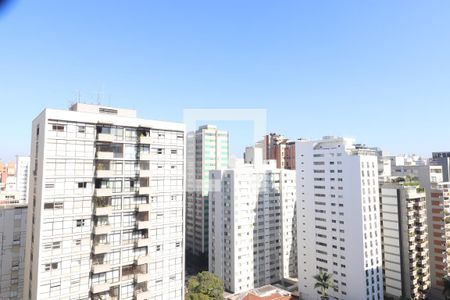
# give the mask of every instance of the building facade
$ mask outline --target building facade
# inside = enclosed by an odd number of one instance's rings
[[[408,176],[412,179],[417,179],[425,189],[427,200],[428,239],[429,241],[429,260],[431,284],[430,294],[433,299],[443,299],[442,292],[444,286],[442,278],[448,275],[448,262],[450,258],[446,250],[450,242],[450,217],[447,224],[446,214],[450,212],[449,188],[450,183],[444,182],[444,174],[442,165],[425,165],[421,166],[392,166],[392,176]]]
[[[443,181],[445,182],[449,182],[450,180],[449,174],[450,172],[450,152],[433,152],[432,155],[432,161],[434,164],[442,166],[443,174]]]
[[[430,191],[430,197],[428,213],[429,213],[429,227],[430,259],[431,281],[433,299],[443,299],[442,293],[444,286],[443,277],[450,275],[449,265],[450,259],[450,254],[448,250],[450,246],[450,182],[443,182],[431,186]]]
[[[186,248],[188,253],[198,256],[204,256],[206,266],[207,261],[209,238],[209,201],[208,197],[209,187],[209,170],[223,169],[227,168],[229,163],[229,137],[227,131],[218,130],[216,126],[209,125],[205,125],[193,132],[188,133],[187,138],[187,163],[186,161],[187,175],[186,206]]]
[[[4,190],[6,188],[7,182],[8,177],[15,177],[15,166],[14,162],[2,163],[0,160],[0,190]],[[12,182],[13,182],[13,180],[9,181]]]
[[[25,268],[24,299],[180,299],[184,297],[184,124],[138,119],[134,110],[120,109],[79,103],[72,106],[69,111],[46,109],[34,120],[32,126],[30,196],[28,216]]]
[[[29,177],[30,174],[29,171],[30,156],[16,156],[16,177],[17,203],[24,204],[28,203],[28,195]]]
[[[298,140],[296,147],[297,195],[298,269],[299,291],[304,300],[315,300],[321,298],[314,286],[316,282],[312,277],[322,271],[332,274],[334,288],[329,290],[329,295],[335,299],[383,299],[383,282],[380,219],[379,209],[378,160],[375,150],[355,145],[352,139],[325,137],[321,140],[316,141]]]
[[[0,299],[4,300],[23,299],[24,275],[24,261],[25,253],[27,209],[26,205],[2,205],[0,208]]]
[[[260,161],[253,164],[236,163],[231,169],[210,171],[210,234],[211,240],[209,252],[209,270],[224,280],[226,290],[233,293],[239,293],[268,284],[277,282],[285,278],[296,277],[297,269],[295,209],[296,201],[295,178],[295,171],[276,168],[275,161],[265,162]]]
[[[426,299],[428,291],[431,285],[430,276],[427,217],[426,194],[424,189],[420,187],[419,182],[413,182],[403,181],[399,183],[385,183],[380,186],[383,261],[385,295],[395,299]]]
[[[265,138],[257,145],[263,148],[263,156],[265,160],[275,160],[277,169],[278,168],[295,170],[295,163],[296,161],[295,156],[295,141],[290,140],[286,138],[281,135],[275,133],[271,133],[263,137]]]

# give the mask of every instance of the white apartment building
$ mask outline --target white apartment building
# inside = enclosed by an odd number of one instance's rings
[[[230,169],[210,171],[210,229],[209,270],[225,281],[225,290],[234,293],[240,293],[255,288],[280,281],[284,278],[296,277],[297,260],[296,253],[296,236],[295,211],[296,203],[295,170],[276,169],[275,161],[262,161],[262,149],[258,148],[256,157],[261,158],[253,160],[253,164],[244,164],[239,160]]]
[[[377,151],[354,144],[353,139],[325,137],[321,140],[315,141],[299,140],[296,145],[297,193],[298,269],[299,291],[304,300],[315,300],[321,298],[314,286],[315,282],[313,277],[322,270],[333,276],[334,288],[329,290],[330,299],[363,300],[383,299],[383,283],[378,181]]]
[[[27,205],[22,205],[15,204],[11,205],[4,205],[0,206],[0,299],[4,300],[23,299],[24,275],[24,260],[26,236],[26,227]]]
[[[408,181],[396,183],[385,183],[380,186],[381,208],[381,217],[383,252],[383,261],[385,296],[395,299],[403,299],[402,297],[410,299],[426,299],[431,282],[430,281],[429,251],[427,218],[426,195],[425,190],[416,181],[408,182]]]
[[[401,155],[390,156],[386,156],[391,160],[391,165],[394,166],[420,166],[427,165],[428,163],[427,159],[424,158],[420,156],[414,154],[410,155],[405,154],[401,154]]]
[[[187,171],[186,214],[186,246],[187,252],[197,256],[205,256],[207,265],[209,237],[208,223],[209,221],[209,202],[208,198],[209,184],[209,171],[228,168],[229,160],[229,139],[228,132],[216,129],[218,127],[211,125],[200,126],[198,130],[188,133],[187,138],[187,158],[186,167]]]
[[[137,111],[77,103],[68,110],[45,109],[32,123],[30,198],[29,203],[25,268],[24,299],[140,299],[184,299],[184,128],[183,124],[140,119],[135,116]]]
[[[16,156],[16,181],[17,199],[18,203],[25,204],[28,202],[28,196],[29,176],[29,172],[30,156]]]

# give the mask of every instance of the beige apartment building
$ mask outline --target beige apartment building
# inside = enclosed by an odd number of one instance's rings
[[[426,197],[425,191],[418,182],[400,182],[398,183],[383,183],[380,187],[380,205],[382,236],[384,280],[385,297],[396,299],[406,298],[415,299],[426,299],[427,294],[430,287],[430,276]]]
[[[184,299],[184,157],[185,133],[183,124],[139,119],[134,110],[107,107],[77,103],[68,110],[45,109],[32,123],[30,196],[28,216],[25,268],[24,299],[43,299],[130,299],[141,300]]]

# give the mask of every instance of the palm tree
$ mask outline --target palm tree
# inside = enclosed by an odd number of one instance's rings
[[[328,289],[334,287],[334,285],[332,281],[332,275],[327,273],[328,272],[324,272],[321,270],[319,274],[318,274],[313,277],[316,281],[316,282],[314,286],[315,289],[319,289],[319,292],[322,300],[327,300],[329,299],[328,294]]]
[[[446,275],[443,279],[444,288],[443,291],[443,295],[444,295],[446,300],[450,299],[450,278],[447,276]]]

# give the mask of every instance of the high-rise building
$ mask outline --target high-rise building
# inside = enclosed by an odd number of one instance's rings
[[[262,147],[263,151],[263,156],[265,160],[276,160],[276,168],[289,169],[294,170],[296,161],[295,156],[295,141],[290,140],[281,135],[275,133],[271,133],[263,137],[265,138],[256,146]]]
[[[319,299],[319,293],[314,287],[316,280],[312,277],[322,271],[332,274],[334,286],[329,292],[330,297],[337,299],[383,299],[383,282],[380,219],[379,209],[378,160],[376,151],[354,143],[352,139],[329,137],[325,137],[320,141],[297,140],[296,165],[297,176],[298,264],[299,293],[306,300]]]
[[[433,152],[432,155],[432,161],[434,164],[442,166],[443,176],[443,181],[445,182],[449,182],[450,180],[450,176],[449,178],[450,172],[450,152]]]
[[[187,174],[186,217],[186,246],[187,252],[197,256],[203,256],[205,267],[207,266],[208,258],[207,260],[209,237],[208,225],[209,219],[209,201],[208,197],[209,187],[209,171],[214,170],[227,168],[229,161],[229,137],[227,131],[218,130],[216,126],[209,125],[205,125],[193,132],[188,133],[187,138],[187,160],[186,162]]]
[[[184,299],[184,137],[184,124],[139,119],[135,116],[137,111],[77,103],[69,111],[46,109],[34,120],[32,126],[30,196],[28,216],[24,292],[25,299]]]
[[[26,237],[26,225],[27,205],[11,204],[13,205],[4,205],[0,206],[0,299],[23,299],[24,275],[24,257]]]
[[[29,175],[29,169],[30,157],[28,156],[17,156],[16,159],[16,181],[17,199],[18,203],[27,203],[28,199],[28,195]]]
[[[264,161],[255,159],[252,164],[245,164],[241,161],[236,162],[230,169],[210,171],[210,232],[209,271],[214,273],[224,281],[225,289],[233,293],[239,293],[268,284],[275,283],[285,278],[296,277],[297,273],[295,208],[296,204],[295,171],[276,168],[275,161]],[[252,157],[262,158],[262,153],[256,154]],[[256,153],[262,149],[254,149]]]
[[[450,213],[450,196],[449,191],[450,183],[443,182],[443,169],[441,165],[426,165],[422,166],[392,166],[392,176],[407,176],[411,179],[417,179],[421,186],[425,188],[427,200],[428,239],[429,241],[429,261],[431,280],[431,285],[430,294],[433,299],[443,299],[442,293],[443,287],[443,277],[449,274],[448,265],[448,261],[450,261],[450,256],[447,252],[447,245],[450,244],[450,219],[446,222],[447,213]]]
[[[426,299],[430,284],[429,250],[427,220],[426,194],[424,188],[420,187],[420,183],[416,181],[405,181],[403,177],[403,181],[396,183],[383,183],[380,187],[383,255],[383,261],[385,296],[395,299]]]
[[[450,254],[448,250],[450,243],[450,182],[442,182],[431,186],[430,192],[431,196],[429,202],[428,216],[429,222],[430,264],[431,276],[431,282],[433,299],[438,299],[442,298],[442,292],[444,287],[443,278],[446,276],[450,275],[449,263],[450,261]]]

